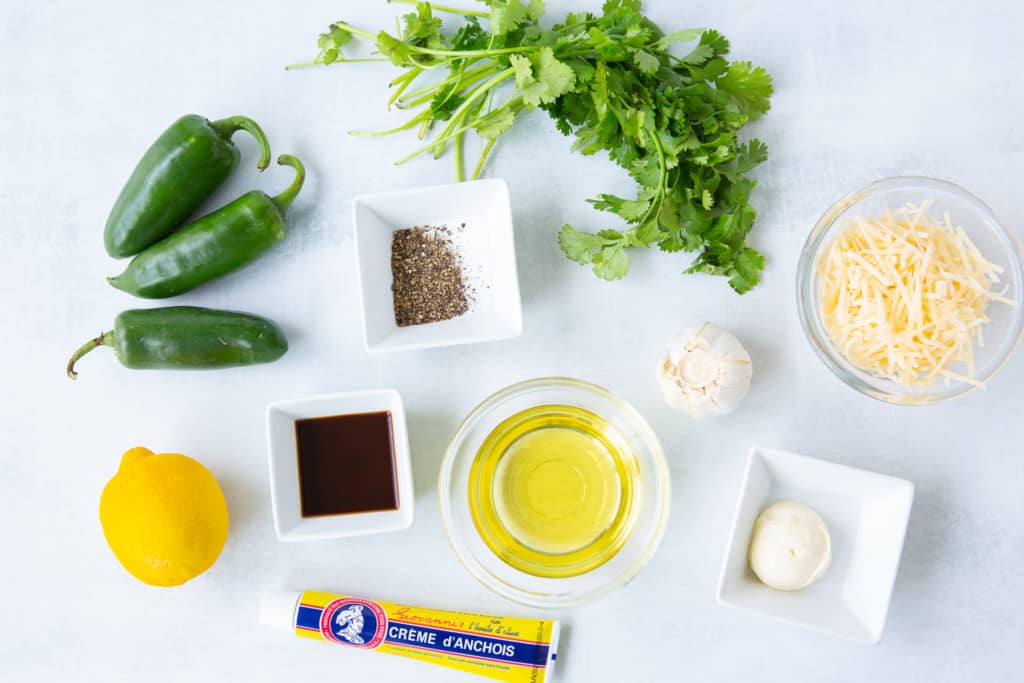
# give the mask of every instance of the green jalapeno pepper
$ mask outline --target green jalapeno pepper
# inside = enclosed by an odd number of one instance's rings
[[[116,201],[105,226],[104,241],[107,252],[117,258],[132,256],[160,240],[180,225],[227,179],[238,163],[241,154],[230,138],[236,131],[244,129],[255,137],[262,151],[256,167],[261,171],[269,165],[271,154],[268,141],[258,124],[246,117],[234,116],[212,122],[198,115],[186,115],[174,122],[147,150],[131,175]]]
[[[287,230],[286,212],[300,190],[304,180],[304,169],[300,161],[291,155],[281,155],[277,163],[293,167],[296,171],[295,179],[285,191],[273,198],[260,191],[252,191],[174,233],[136,256],[122,274],[107,279],[116,288],[142,298],[165,298],[180,294],[239,268],[252,261],[285,237]]]
[[[217,368],[272,362],[281,357],[288,349],[287,339],[282,331],[270,320],[249,314],[194,307],[181,306],[124,311],[116,317],[113,330],[104,332],[75,351],[67,365],[67,374],[72,380],[77,377],[74,366],[81,357],[100,346],[112,347],[118,360],[126,367],[136,369],[194,369]]]

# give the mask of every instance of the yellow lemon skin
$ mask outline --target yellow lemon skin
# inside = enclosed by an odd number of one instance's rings
[[[107,543],[119,561],[132,576],[149,585],[166,587],[180,585],[206,571],[217,559],[226,541],[229,524],[227,504],[220,486],[210,471],[198,461],[181,454],[155,454],[145,448],[138,447],[128,450],[123,456],[118,471],[102,491],[99,516]]]

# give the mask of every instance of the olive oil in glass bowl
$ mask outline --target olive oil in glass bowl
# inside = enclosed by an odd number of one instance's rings
[[[455,435],[442,464],[440,487],[441,516],[455,554],[477,580],[504,597],[537,607],[563,607],[588,602],[628,582],[650,560],[662,537],[668,517],[670,492],[668,468],[658,440],[643,418],[630,406],[599,386],[566,378],[544,378],[513,385],[488,398],[470,413]]]

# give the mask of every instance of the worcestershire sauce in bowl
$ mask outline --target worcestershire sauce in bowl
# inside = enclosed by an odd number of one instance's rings
[[[390,411],[301,419],[295,422],[298,458],[299,482],[302,517],[310,517],[396,510],[399,502],[397,487],[392,416]]]

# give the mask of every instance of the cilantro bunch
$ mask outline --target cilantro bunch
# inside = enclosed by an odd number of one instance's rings
[[[405,70],[390,83],[395,88],[388,105],[416,112],[401,126],[369,136],[416,130],[424,144],[397,163],[428,153],[436,158],[452,147],[457,179],[465,179],[463,140],[471,130],[485,142],[471,175],[478,178],[497,138],[512,126],[520,113],[538,108],[545,110],[563,134],[575,137],[573,149],[589,156],[603,150],[638,183],[635,197],[603,194],[590,201],[596,209],[617,215],[627,226],[586,233],[565,224],[558,237],[565,255],[609,281],[628,273],[630,248],[656,246],[666,252],[698,252],[687,271],[725,276],[735,291],[743,294],[757,284],[765,259],[745,242],[757,214],[748,201],[755,184],[746,174],[767,158],[767,148],[760,140],[739,141],[739,130],[768,111],[773,82],[765,70],[748,62],[728,62],[729,41],[715,30],[688,29],[666,34],[642,14],[640,0],[606,0],[600,13],[570,14],[549,29],[538,23],[545,9],[542,0],[483,0],[487,10],[464,10],[423,2],[402,18],[397,31],[372,33],[339,21],[320,37],[316,64],[373,60],[347,58],[341,49],[356,35],[374,41],[379,58]],[[435,11],[461,15],[461,26],[446,33]],[[442,75],[417,88],[421,76],[440,71]],[[689,44],[689,51],[673,52],[676,44]]]

